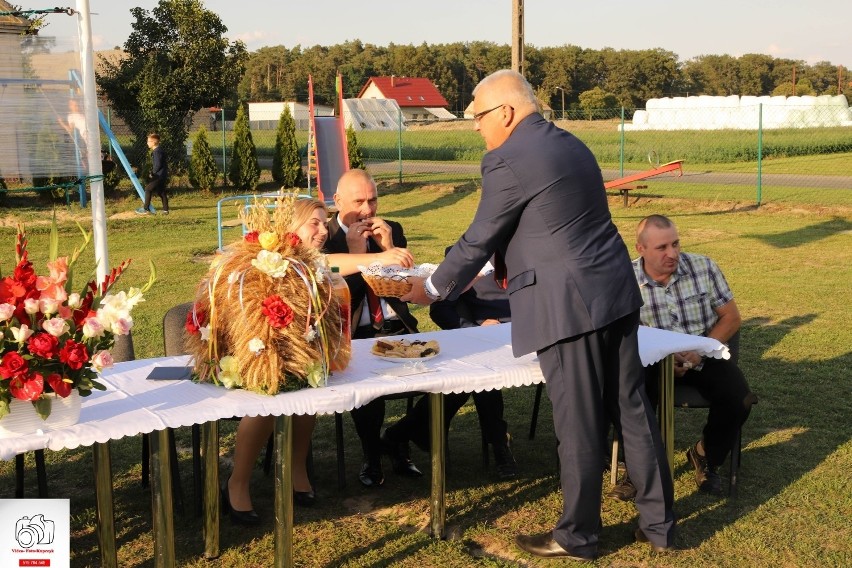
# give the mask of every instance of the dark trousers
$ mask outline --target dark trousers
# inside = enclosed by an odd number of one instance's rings
[[[163,210],[168,212],[169,208],[167,189],[167,181],[156,177],[145,186],[145,197],[143,207],[143,209],[148,210],[150,206],[152,195],[156,194],[160,196],[162,203]]]
[[[430,451],[430,419],[429,396],[422,396],[408,413],[393,425],[387,428],[387,435],[389,439],[398,442],[411,441],[424,451]],[[503,399],[501,390],[489,390],[472,394],[484,435],[489,443],[506,441],[507,424],[503,418]],[[450,422],[471,395],[471,393],[452,393],[444,395],[444,428],[445,434],[449,430]]]
[[[538,352],[541,369],[546,380],[547,392],[552,404],[555,433],[559,441],[560,479],[563,498],[563,512],[553,531],[553,538],[566,550],[581,556],[594,556],[597,552],[601,520],[602,468],[610,423],[614,424],[622,440],[631,478],[637,489],[635,503],[640,515],[639,526],[654,544],[667,547],[674,544],[673,484],[658,425],[644,387],[644,373],[639,356],[637,335],[638,311],[590,333],[565,339]]]
[[[718,466],[722,464],[730,451],[738,429],[744,424],[750,413],[751,406],[757,399],[752,393],[746,380],[738,366],[729,360],[708,358],[704,360],[701,371],[689,370],[681,377],[675,379],[677,384],[687,384],[695,387],[710,403],[708,418],[703,430],[703,444],[709,465]],[[659,399],[659,364],[646,368],[646,386],[649,398],[655,405]]]

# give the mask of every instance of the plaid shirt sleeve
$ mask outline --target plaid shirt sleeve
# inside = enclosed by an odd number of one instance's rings
[[[634,269],[644,302],[640,312],[640,320],[643,325],[694,335],[706,335],[719,318],[714,310],[733,300],[733,295],[719,267],[709,257],[687,253],[681,253],[678,267],[667,285],[662,285],[649,279],[645,273],[640,258],[634,261]]]

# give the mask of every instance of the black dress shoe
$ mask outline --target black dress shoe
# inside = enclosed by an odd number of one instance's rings
[[[537,535],[517,535],[515,541],[518,547],[527,552],[536,556],[548,558],[566,558],[579,561],[590,561],[594,560],[594,556],[582,556],[574,554],[566,550],[552,538],[552,532],[548,532]]]
[[[409,448],[407,442],[397,443],[389,439],[387,435],[387,430],[381,435],[381,446],[382,452],[390,457],[393,471],[399,475],[407,477],[422,477],[422,472],[414,465],[409,456]]]
[[[651,542],[644,533],[641,528],[636,528],[634,535],[636,542],[644,543],[648,543],[654,552],[661,553],[665,553],[672,552],[677,549],[673,546],[663,546],[657,545]]]
[[[234,524],[246,526],[254,526],[260,524],[260,518],[256,512],[252,509],[247,511],[240,511],[236,510],[231,506],[227,481],[220,490],[223,513],[228,514]]]
[[[628,475],[623,480],[612,488],[607,494],[608,497],[626,502],[633,501],[635,498],[637,491]]]
[[[302,507],[313,507],[316,502],[316,497],[314,491],[310,491],[302,492],[294,490],[293,495],[293,501],[295,505]]]
[[[360,483],[366,487],[378,487],[384,484],[383,472],[380,463],[365,462],[362,467],[358,476]]]

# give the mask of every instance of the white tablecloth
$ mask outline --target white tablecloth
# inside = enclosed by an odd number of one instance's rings
[[[235,416],[321,414],[348,411],[383,395],[416,391],[442,393],[478,391],[535,384],[543,380],[535,354],[514,359],[510,343],[510,324],[424,333],[406,338],[438,339],[441,354],[418,364],[419,369],[381,359],[369,353],[374,340],[354,340],[352,362],[345,371],[333,374],[326,388],[308,389],[268,396],[187,381],[153,381],[145,379],[154,366],[183,366],[189,364],[186,356],[140,360],[122,363],[103,373],[101,380],[107,387],[107,391],[96,391],[84,399],[79,424],[55,431],[0,438],[0,459],[9,460],[17,454],[38,449],[69,449],[170,427],[182,427]],[[674,352],[693,350],[718,358],[728,358],[727,348],[715,340],[648,328],[640,327],[639,340],[642,364],[649,365]]]

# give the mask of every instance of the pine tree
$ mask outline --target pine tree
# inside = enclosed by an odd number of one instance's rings
[[[252,137],[246,112],[241,105],[238,110],[234,126],[234,140],[228,177],[231,182],[239,189],[254,190],[258,185],[260,174],[255,145]]]
[[[354,129],[351,124],[346,130],[349,165],[350,169],[366,169],[363,155],[358,145],[357,138]]]
[[[211,190],[215,184],[219,174],[218,166],[213,156],[207,139],[206,128],[201,126],[196,135],[193,145],[189,169],[189,181],[192,187],[201,189],[205,191]]]
[[[272,175],[273,179],[284,188],[291,188],[298,187],[306,181],[302,168],[298,145],[295,135],[295,121],[292,116],[289,108],[286,104],[279,119],[273,156]]]

